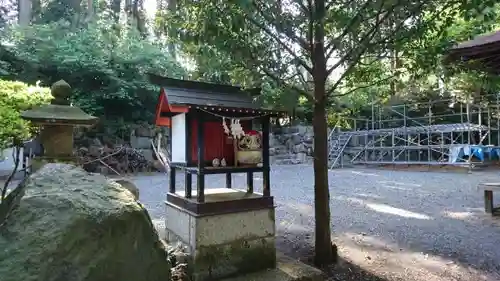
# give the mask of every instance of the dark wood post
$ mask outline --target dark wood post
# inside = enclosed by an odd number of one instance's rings
[[[247,172],[247,193],[253,193],[254,188],[253,173],[254,172]]]
[[[262,118],[262,146],[263,168],[263,196],[270,196],[270,169],[269,148],[270,120],[270,116],[266,116]]]
[[[185,123],[185,147],[186,151],[185,152],[185,156],[186,166],[189,167],[193,166],[192,155],[192,144],[193,146],[192,137],[192,129],[193,131],[192,124],[192,113],[188,112],[187,114],[186,112]],[[186,170],[185,171],[185,198],[192,198],[192,174]]]
[[[189,198],[188,199],[192,198],[192,174],[186,170],[185,171],[185,198]]]
[[[176,188],[175,184],[176,180],[176,172],[174,167],[170,163],[169,170],[169,191],[170,193],[174,193],[176,192]],[[172,133],[172,126],[170,125],[168,129],[169,133],[170,142],[168,144],[168,150],[169,148],[168,154],[170,154],[166,157],[170,157],[170,160],[172,160],[172,143],[171,139]],[[169,119],[172,120],[172,118]]]
[[[226,188],[232,188],[232,174],[230,173],[226,173]]]
[[[205,201],[205,197],[204,190],[205,186],[204,161],[204,125],[203,121],[199,118],[197,118],[197,154],[198,162],[197,185],[197,201],[201,203]]]
[[[493,212],[493,191],[490,190],[486,190],[485,189],[484,194],[485,212],[488,213],[492,214]]]
[[[169,192],[171,193],[175,193],[176,191],[176,168],[171,165],[170,164],[169,174],[170,178],[169,179]]]

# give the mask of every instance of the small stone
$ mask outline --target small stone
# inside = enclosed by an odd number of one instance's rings
[[[100,147],[103,145],[101,141],[97,138],[93,138],[91,142],[91,145],[94,145]]]
[[[162,172],[166,172],[166,168],[165,167],[161,162],[162,161],[156,160],[154,161],[153,162],[153,166],[157,171]]]
[[[301,153],[297,153],[296,156],[296,160],[300,163],[306,163],[307,161],[307,154],[302,152]]]
[[[96,173],[104,175],[108,175],[109,173],[109,168],[108,168],[105,166],[99,166],[95,169]]]
[[[101,154],[101,150],[99,146],[91,146],[88,148],[88,152],[90,156],[95,157],[99,157]]]
[[[124,188],[130,191],[134,196],[135,200],[138,200],[139,198],[139,190],[136,185],[129,180],[125,179],[113,179],[112,181],[117,183],[121,185]]]
[[[291,139],[293,144],[296,145],[301,143],[302,142],[302,138],[300,134],[298,133],[294,134],[293,134]]]
[[[294,146],[292,151],[295,153],[303,153],[307,152],[307,148],[302,143]]]
[[[154,137],[154,130],[150,129],[152,128],[144,127],[140,127],[135,130],[135,135],[139,137],[145,137],[149,138]]]

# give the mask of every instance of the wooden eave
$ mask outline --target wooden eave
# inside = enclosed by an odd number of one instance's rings
[[[190,109],[191,108],[207,112],[210,112],[218,115],[232,117],[230,116],[240,117],[238,116],[245,117],[245,116],[250,117],[254,116],[256,117],[260,116],[283,117],[287,115],[287,112],[285,111],[266,109],[243,108],[233,107],[210,106],[188,105]]]
[[[193,109],[226,116],[242,117],[261,116],[282,117],[287,115],[287,111],[261,108],[248,101],[238,102],[236,97],[230,97],[234,100],[230,102],[227,102],[233,106],[224,106],[225,102],[208,98],[203,98],[203,92],[196,92],[193,96],[193,93],[179,88],[171,88],[161,87],[160,93],[156,108],[155,122],[157,125],[170,126],[170,117],[180,113],[186,113]],[[208,92],[204,95],[209,96],[213,92]],[[226,86],[233,90],[237,87]],[[172,102],[170,99],[169,94],[172,94]],[[189,82],[193,84],[198,82]],[[233,93],[237,95],[238,91]]]
[[[445,57],[444,64],[455,64],[462,68],[481,70],[496,74],[500,74],[500,31],[491,34],[479,36],[472,40],[461,43],[452,48]]]
[[[160,93],[156,107],[155,118],[155,124],[161,126],[170,126],[170,117],[177,114],[182,113],[186,113],[190,110],[188,106],[176,105],[171,105],[168,101],[168,99],[164,89],[161,87]]]

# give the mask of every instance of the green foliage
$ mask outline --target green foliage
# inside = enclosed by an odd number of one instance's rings
[[[310,113],[313,103],[300,103],[298,96],[305,96],[311,99],[314,79],[324,81],[312,68],[317,62],[311,50],[316,26],[321,25],[326,36],[324,54],[329,63],[326,73],[326,94],[331,113],[336,116],[359,114],[361,109],[374,101],[384,103],[390,101],[395,92],[407,99],[415,96],[427,96],[431,92],[435,94],[436,82],[443,76],[440,70],[440,55],[455,42],[492,29],[498,20],[496,1],[467,2],[451,1],[401,1],[396,4],[390,1],[355,1],[345,5],[326,5],[324,19],[316,15],[319,1],[308,3],[301,1],[262,1],[258,0],[230,2],[202,1],[180,1],[176,14],[163,13],[163,22],[168,21],[174,24],[180,33],[183,44],[199,46],[209,50],[210,55],[205,51],[187,52],[197,58],[198,66],[208,66],[203,71],[203,78],[218,73],[217,78],[224,76],[227,80],[240,80],[231,74],[233,69],[244,68],[245,77],[252,77],[254,81],[264,81],[274,89],[264,98],[271,103],[287,104],[301,112]]]
[[[121,26],[111,21],[103,19],[82,28],[76,28],[66,22],[57,22],[44,25],[35,25],[25,28],[12,28],[6,33],[11,45],[6,47],[21,64],[11,64],[12,76],[28,82],[39,80],[48,85],[60,79],[67,81],[73,88],[72,102],[87,112],[107,120],[122,119],[127,122],[146,121],[152,121],[159,90],[148,82],[146,74],[150,72],[179,79],[185,75],[184,69],[173,59],[166,54],[162,46],[143,39],[135,29]]]
[[[123,18],[126,14],[114,2],[94,1],[95,17],[88,21],[85,1],[69,2],[65,0],[33,2],[33,25],[23,29],[11,26],[2,35],[0,46],[0,77],[32,83],[39,80],[46,85],[63,78],[74,88],[73,102],[89,113],[100,117],[119,130],[127,127],[130,122],[151,122],[158,90],[147,81],[145,73],[152,72],[171,77],[263,88],[261,100],[266,106],[285,108],[299,117],[311,121],[313,103],[311,97],[313,77],[304,65],[311,67],[313,62],[308,49],[312,34],[310,29],[314,21],[309,12],[310,4],[302,1],[248,1],[226,2],[179,0],[175,15],[166,10],[157,11],[153,33],[156,38],[137,31],[137,25],[124,23]],[[426,100],[442,94],[437,89],[438,80],[444,76],[440,66],[440,56],[453,44],[498,27],[499,10],[494,1],[436,1],[412,2],[396,7],[387,20],[379,25],[371,41],[361,42],[376,23],[374,15],[381,10],[389,11],[391,2],[371,1],[354,1],[347,5],[328,5],[324,20],[326,53],[330,65],[341,59],[345,59],[328,77],[327,84],[331,97],[327,100],[331,126],[341,116],[353,116],[364,115],[372,101],[383,103],[393,100],[394,88],[401,101]],[[495,84],[488,78],[471,73],[453,76],[449,74],[445,82],[450,92],[478,79],[484,84]],[[185,70],[168,51],[167,44],[174,43],[189,67]],[[0,32],[6,20],[13,21],[6,11],[13,8],[0,8]],[[394,27],[410,14],[416,25]],[[335,88],[335,83],[342,71],[354,64],[341,83]],[[394,67],[391,55],[395,51],[398,55],[398,64]],[[179,33],[174,36],[163,37],[173,29]],[[360,60],[356,63],[356,56],[362,53]],[[272,37],[278,33],[280,42]]]
[[[29,138],[33,130],[29,123],[20,117],[20,112],[41,104],[48,103],[52,97],[48,88],[44,88],[37,86],[30,86],[24,83],[10,81],[0,80],[0,149],[4,149],[13,142],[14,137],[20,140],[25,140]]]
[[[349,95],[340,99],[354,109],[351,115],[363,118],[371,118],[370,104],[374,101],[379,104],[398,103],[410,103],[447,98],[456,98],[463,101],[467,95],[480,89],[484,93],[496,93],[500,85],[497,78],[475,71],[467,71],[461,70],[456,72],[446,71],[442,65],[442,57],[454,44],[471,39],[476,36],[495,30],[500,19],[500,5],[486,2],[482,9],[476,9],[472,6],[459,9],[449,8],[439,8],[444,12],[438,17],[432,18],[432,24],[416,38],[388,48],[381,57],[378,52],[368,52],[363,60],[358,64],[347,78],[342,93],[357,89]],[[384,83],[359,88],[360,86],[369,85],[373,81],[382,78],[388,78]],[[432,17],[428,13],[425,17]],[[444,1],[442,6],[447,5]]]

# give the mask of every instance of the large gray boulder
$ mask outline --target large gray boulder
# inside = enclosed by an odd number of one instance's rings
[[[18,192],[20,200],[8,200],[16,204],[8,216],[0,220],[0,280],[5,281],[115,281],[170,281],[170,268],[165,249],[156,232],[148,214],[142,205],[135,200],[133,194],[117,183],[109,182],[101,175],[90,175],[80,168],[64,164],[48,164],[31,176],[24,184],[24,192]]]

